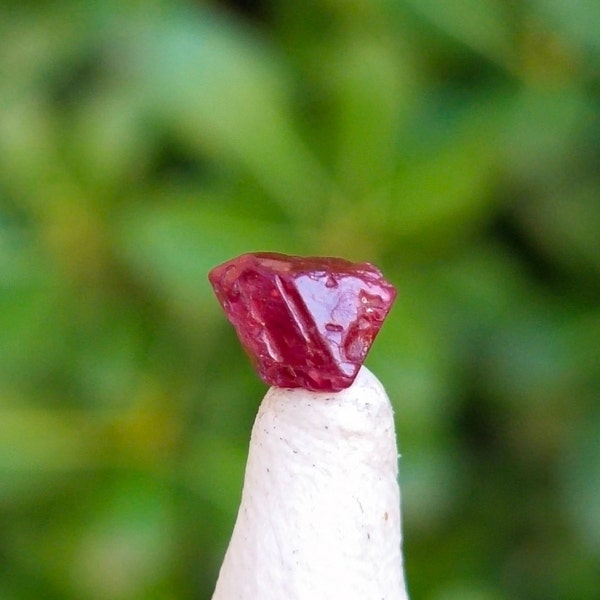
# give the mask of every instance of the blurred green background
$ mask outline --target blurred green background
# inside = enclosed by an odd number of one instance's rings
[[[36,2],[2,0],[0,12],[0,599],[182,600],[209,599],[237,511],[250,428],[265,386],[254,375],[206,282],[209,268],[246,250],[335,255],[377,263],[401,294],[367,362],[387,387],[396,410],[401,458],[407,575],[413,600],[572,600],[600,598],[600,5],[596,0],[277,0],[216,2],[64,0]]]

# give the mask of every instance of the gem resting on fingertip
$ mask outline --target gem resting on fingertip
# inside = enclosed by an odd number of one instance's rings
[[[353,382],[396,297],[396,290],[371,263],[355,263],[339,258],[290,256],[267,252],[244,254],[211,269],[209,279],[229,321],[233,324],[242,345],[249,355],[261,378],[269,385],[293,388],[301,387],[312,391],[333,392],[349,387]]]

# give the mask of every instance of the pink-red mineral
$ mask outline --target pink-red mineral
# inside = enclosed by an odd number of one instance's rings
[[[396,289],[384,279],[380,271],[370,263],[354,263],[338,258],[300,257],[273,253],[254,253],[243,255],[216,267],[209,274],[209,279],[219,300],[262,379],[269,385],[331,392],[350,387],[396,297]]]

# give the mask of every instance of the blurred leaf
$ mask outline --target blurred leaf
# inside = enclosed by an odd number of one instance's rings
[[[85,416],[74,413],[59,412],[40,409],[12,408],[7,404],[8,398],[1,398],[0,419],[2,426],[0,433],[0,503],[11,502],[37,494],[42,495],[69,471],[87,469],[97,466],[97,460],[93,426],[86,420]]]
[[[384,210],[375,212],[372,216],[387,232],[388,237],[395,236],[403,241],[421,239],[434,246],[446,240],[454,240],[471,227],[481,222],[493,209],[491,192],[495,169],[494,158],[489,139],[474,128],[454,138],[452,143],[436,149],[433,154],[408,161],[397,177]]]
[[[507,598],[488,584],[476,581],[458,581],[445,586],[441,591],[433,596],[433,600],[502,600]]]
[[[490,339],[496,332],[504,330],[507,325],[522,315],[528,302],[537,302],[535,292],[532,288],[525,268],[499,243],[489,240],[453,257],[452,262],[435,264],[426,286],[420,293],[427,296],[431,306],[429,312],[430,318],[436,320],[438,329],[445,331],[452,337],[454,354],[466,352],[472,343]]]
[[[451,441],[452,407],[457,388],[454,371],[455,351],[448,338],[442,337],[430,315],[436,311],[435,303],[430,301],[431,282],[405,276],[400,288],[400,295],[367,360],[367,364],[383,382],[394,407],[400,455],[400,477],[403,493],[403,511],[412,531],[422,532],[434,527],[448,516],[461,494],[464,474],[456,462],[457,456]]]
[[[530,203],[521,205],[518,210],[522,225],[537,244],[543,253],[549,260],[583,276],[591,282],[597,281],[600,274],[600,204],[597,192],[599,186],[596,180],[578,182],[573,188],[559,188],[549,193],[547,197]]]
[[[148,125],[143,123],[148,117],[132,91],[127,87],[114,85],[121,82],[112,82],[103,89],[98,90],[81,109],[77,119],[73,124],[73,152],[80,172],[84,173],[88,182],[96,186],[102,196],[106,196],[112,190],[137,176],[141,176],[148,167],[154,146]]]
[[[27,97],[20,97],[17,103],[3,107],[0,111],[0,179],[8,189],[17,191],[34,205],[41,200],[35,196],[44,192],[44,185],[52,183],[63,176],[57,170],[60,164],[58,156],[56,124],[39,101],[39,99]]]
[[[144,477],[130,477],[120,482],[102,498],[97,498],[96,517],[80,540],[70,568],[73,584],[79,595],[91,598],[107,599],[136,598],[154,598],[153,590],[166,577],[171,564],[174,539],[172,507],[168,492],[160,482]]]
[[[465,492],[466,482],[457,451],[449,446],[447,439],[430,440],[430,447],[420,448],[418,454],[414,452],[400,459],[399,469],[403,503],[403,517],[411,532],[422,535],[438,527],[448,519]]]
[[[207,500],[226,512],[228,518],[232,521],[235,517],[241,496],[247,452],[247,448],[232,443],[223,438],[219,438],[206,433],[196,438],[190,456],[190,460],[183,473],[186,483],[200,494]]]
[[[600,420],[596,413],[593,419],[588,420],[584,423],[577,423],[565,447],[565,453],[561,460],[561,468],[562,498],[564,508],[579,537],[585,545],[586,549],[597,557],[600,557],[600,523],[597,517],[600,512],[600,496],[597,492],[600,488]]]
[[[401,435],[409,438],[402,441],[402,446],[414,443],[426,444],[438,436],[445,428],[448,416],[448,402],[453,393],[456,382],[452,380],[452,350],[434,327],[428,313],[433,308],[426,295],[418,295],[420,291],[414,280],[405,280],[400,287],[400,294],[392,311],[377,339],[375,346],[368,356],[367,364],[385,384],[397,414],[397,424]]]
[[[497,332],[488,366],[487,381],[505,401],[534,414],[543,407],[568,409],[571,405],[573,391],[588,385],[588,379],[597,375],[599,370],[593,349],[600,343],[600,319],[597,313],[564,316],[557,310],[546,314],[540,313],[535,304],[527,306],[520,318],[515,318]]]
[[[286,98],[286,85],[289,75],[275,59],[275,49],[264,48],[238,25],[206,12],[173,13],[169,20],[152,23],[139,39],[140,44],[131,49],[136,58],[137,85],[156,113],[196,147],[234,157],[244,164],[292,217],[301,220],[314,220],[328,185],[323,173],[301,142],[292,124]]]
[[[56,343],[62,332],[56,313],[56,291],[42,285],[28,284],[0,290],[0,325],[2,332],[0,339],[0,376],[6,382],[17,382],[27,384],[49,366],[64,356],[64,349],[58,348]],[[43,326],[46,336],[40,339],[39,331]]]
[[[600,52],[600,5],[594,0],[537,0],[535,4],[540,12],[548,17],[553,27],[564,33],[566,37],[576,45],[581,45],[590,49],[596,53]]]
[[[371,33],[367,31],[350,31],[350,38],[336,48],[337,55],[333,57],[330,77],[336,100],[336,113],[339,124],[338,168],[340,182],[351,198],[361,199],[372,190],[387,184],[394,170],[394,151],[401,122],[407,115],[414,91],[413,77],[407,54],[387,39],[381,40],[385,33]]]
[[[578,137],[591,125],[595,110],[584,91],[571,85],[556,89],[525,89],[515,97],[513,102],[508,104],[503,123],[498,136],[498,144],[504,161],[512,173],[528,181],[536,179],[543,183],[563,174],[571,162],[577,147]]]
[[[512,60],[512,51],[510,39],[509,21],[506,6],[499,0],[461,0],[450,3],[439,0],[403,0],[416,12],[422,15],[447,34],[501,66],[510,67]]]
[[[171,566],[174,546],[172,505],[169,492],[162,483],[148,476],[133,472],[124,472],[104,480],[104,485],[93,487],[82,485],[73,487],[79,502],[67,507],[61,504],[42,506],[46,516],[34,513],[29,519],[10,524],[7,528],[16,548],[16,565],[21,572],[30,573],[32,579],[45,583],[44,589],[50,592],[49,597],[118,599],[131,598],[160,598],[165,596],[156,593],[165,582]]]
[[[123,257],[139,280],[147,283],[169,303],[184,310],[191,310],[198,315],[207,310],[210,314],[216,307],[207,277],[208,271],[218,264],[245,252],[263,250],[293,252],[293,241],[286,229],[271,223],[242,218],[234,213],[228,215],[217,209],[219,198],[206,198],[195,204],[167,204],[157,207],[141,208],[127,212],[123,215],[117,234],[118,247]]]

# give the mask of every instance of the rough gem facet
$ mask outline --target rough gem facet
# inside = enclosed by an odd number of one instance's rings
[[[253,253],[242,255],[212,269],[208,276],[218,299],[262,379],[269,385],[329,392],[350,387],[396,297],[396,290],[371,263],[354,263],[339,258],[290,256],[274,253]]]

